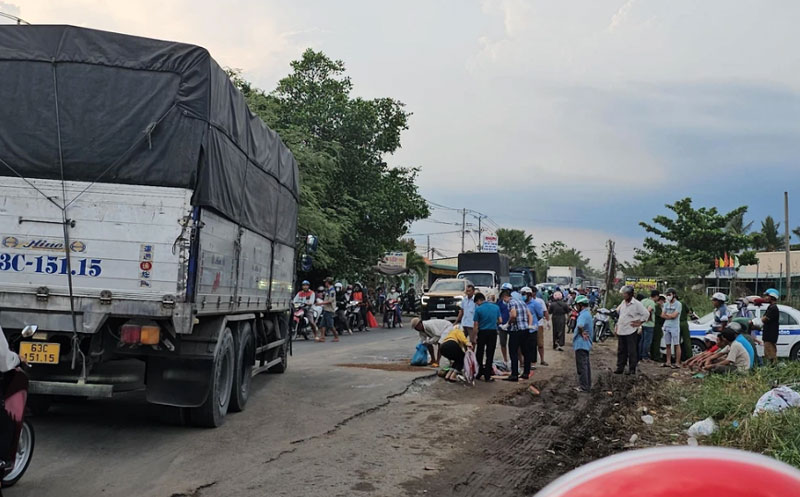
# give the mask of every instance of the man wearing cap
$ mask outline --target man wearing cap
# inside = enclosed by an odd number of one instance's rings
[[[425,345],[430,355],[432,366],[438,367],[438,355],[435,354],[434,345],[438,346],[440,339],[448,334],[454,325],[449,321],[444,319],[432,319],[424,321],[417,317],[411,319],[411,328],[419,332],[420,342]]]
[[[775,288],[771,288],[765,291],[764,296],[765,300],[770,304],[761,317],[762,325],[762,337],[765,359],[773,365],[777,363],[777,344],[779,333],[779,310],[776,303],[780,296],[779,292]]]
[[[625,373],[629,375],[635,374],[638,360],[638,329],[649,317],[649,313],[641,303],[634,298],[634,287],[627,285],[621,289],[623,301],[618,308],[619,317],[617,321],[615,332],[618,337],[617,366],[614,374],[620,374]],[[626,361],[628,365],[628,371],[624,372]]]
[[[717,292],[712,295],[712,304],[714,308],[713,315],[713,319],[711,327],[711,331],[718,333],[722,331],[728,324],[729,320],[729,312],[726,304],[727,296],[721,292]]]
[[[719,350],[718,341],[718,333],[712,332],[709,331],[704,337],[705,350],[701,353],[692,357],[683,363],[683,367],[687,367],[693,370],[703,366],[706,361],[716,355]]]
[[[579,313],[574,331],[573,346],[575,354],[579,384],[578,391],[583,392],[589,392],[591,388],[591,381],[590,352],[592,348],[593,334],[593,320],[589,308],[590,304],[589,299],[582,295],[577,297],[575,303],[579,310]]]
[[[336,291],[333,285],[333,279],[330,277],[326,277],[324,281],[324,285],[322,305],[322,311],[321,330],[319,341],[324,342],[325,340],[327,330],[332,331],[334,337],[333,341],[338,343],[339,337],[334,322],[334,318],[336,310]]]
[[[539,331],[539,321],[544,317],[543,309],[535,298],[532,288],[524,286],[521,290],[525,303],[531,315],[531,320],[529,323],[528,337],[522,341],[523,365],[523,374],[520,378],[528,379],[530,375],[531,365],[536,363]]]
[[[296,295],[293,300],[293,303],[301,305],[303,308],[305,317],[309,322],[315,337],[315,341],[319,341],[317,337],[318,329],[312,312],[310,312],[311,306],[315,305],[315,293],[310,288],[310,282],[307,280],[303,280],[301,284],[301,290]]]

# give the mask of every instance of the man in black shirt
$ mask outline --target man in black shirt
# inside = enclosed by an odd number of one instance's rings
[[[769,306],[761,318],[763,323],[762,330],[763,334],[762,339],[764,346],[764,356],[767,361],[774,365],[777,361],[777,349],[776,345],[779,337],[779,311],[776,303],[780,296],[779,292],[775,288],[771,288],[765,291],[764,296],[765,300],[769,303]]]

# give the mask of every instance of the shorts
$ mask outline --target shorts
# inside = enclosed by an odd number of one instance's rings
[[[665,342],[667,346],[676,346],[680,345],[680,329],[663,329],[663,334]]]
[[[508,338],[508,331],[506,330],[498,329],[499,344],[501,348],[507,348]]]
[[[321,327],[329,329],[334,329],[334,313],[330,311],[323,311],[322,314]]]
[[[767,360],[773,361],[777,359],[777,352],[776,343],[765,341],[763,342],[764,356]]]

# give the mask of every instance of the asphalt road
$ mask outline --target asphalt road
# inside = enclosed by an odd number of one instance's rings
[[[324,467],[336,468],[342,458],[356,458],[362,451],[366,429],[349,422],[384,407],[393,396],[408,392],[409,387],[429,375],[429,371],[398,372],[336,366],[345,363],[384,363],[410,357],[418,337],[407,327],[346,336],[338,343],[297,342],[285,375],[261,375],[253,379],[254,390],[245,412],[229,415],[224,425],[217,429],[188,428],[179,424],[175,411],[147,404],[141,392],[104,400],[55,404],[48,415],[32,419],[38,436],[32,465],[18,485],[4,492],[8,496],[157,496],[162,497],[228,495],[313,495],[314,477],[326,474]],[[338,488],[348,488],[353,475],[344,477]],[[347,495],[347,491],[327,494],[319,484],[320,494]],[[337,439],[331,435],[342,430]]]

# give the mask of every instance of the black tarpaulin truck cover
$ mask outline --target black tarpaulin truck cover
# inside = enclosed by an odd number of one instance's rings
[[[205,49],[187,44],[156,40],[70,26],[28,26],[0,25],[0,175],[4,176],[190,188],[194,190],[193,204],[213,209],[249,229],[293,247],[295,243],[299,178],[296,161],[279,136],[249,110],[242,95]]]

